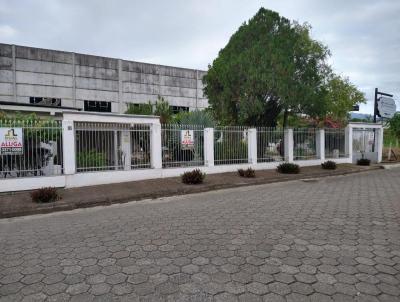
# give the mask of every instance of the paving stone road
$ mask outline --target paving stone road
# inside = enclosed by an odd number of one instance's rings
[[[5,220],[0,220],[0,301],[247,301],[400,301],[400,169],[379,171],[321,179],[316,182],[294,182],[248,187],[100,208]]]

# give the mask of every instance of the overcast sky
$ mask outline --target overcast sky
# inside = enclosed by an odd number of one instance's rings
[[[0,0],[0,42],[100,55],[153,63],[206,70],[208,65],[216,57],[219,50],[225,46],[231,36],[243,22],[252,17],[261,6],[277,11],[287,18],[311,24],[313,37],[328,45],[332,52],[331,62],[336,72],[346,75],[365,93],[369,101],[367,105],[361,106],[361,112],[372,113],[373,88],[378,87],[383,91],[394,93],[399,111],[400,107],[400,0],[278,0],[263,1],[223,0],[140,0],[65,0]]]

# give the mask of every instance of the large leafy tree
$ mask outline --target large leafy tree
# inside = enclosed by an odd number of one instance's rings
[[[333,74],[331,74],[327,82],[326,88],[327,92],[326,97],[327,110],[327,114],[331,116],[334,120],[341,121],[347,120],[348,116],[348,112],[352,110],[354,105],[367,102],[366,101],[364,94],[358,90],[356,86],[351,83],[348,78]]]
[[[204,92],[217,119],[221,122],[227,124],[238,124],[270,126],[275,126],[278,115],[283,111],[285,124],[289,113],[305,113],[311,116],[318,116],[324,114],[327,110],[325,99],[326,91],[326,79],[331,70],[326,62],[330,52],[325,46],[310,37],[310,27],[306,24],[300,24],[289,20],[272,11],[261,8],[253,18],[246,22],[234,33],[226,47],[220,51],[218,56],[209,67],[208,73],[203,79],[205,86]]]
[[[400,112],[397,112],[389,121],[389,130],[392,135],[397,139],[400,139]]]

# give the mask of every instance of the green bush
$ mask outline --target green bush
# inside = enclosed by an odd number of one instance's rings
[[[78,153],[77,158],[78,167],[85,167],[89,168],[94,167],[102,167],[106,166],[107,162],[106,156],[104,153],[96,151],[97,150],[90,150],[88,151],[83,151]]]
[[[128,103],[127,105],[127,109],[125,112],[125,114],[129,114],[146,115],[152,115],[153,113],[153,107],[149,100],[149,102],[147,103],[140,104]]]
[[[32,142],[32,141],[36,141],[40,138],[43,142],[47,142],[51,140],[56,141],[61,139],[61,135],[62,129],[61,124],[57,121],[50,118],[39,117],[34,113],[23,113],[19,112],[11,113],[0,111],[0,127],[20,127],[24,128],[23,131],[24,141],[28,144]]]
[[[334,170],[337,168],[337,164],[333,161],[328,161],[330,160],[326,161],[323,163],[321,165],[323,169]]]
[[[197,110],[189,112],[182,111],[178,113],[173,116],[173,122],[176,123],[183,125],[201,125],[205,127],[209,127],[211,128],[215,127],[216,123],[212,116],[211,112],[210,112],[206,110]]]
[[[238,169],[238,172],[239,176],[249,178],[253,178],[257,175],[255,175],[255,170],[250,167],[247,169]]]
[[[371,162],[370,160],[365,158],[362,158],[357,160],[357,165],[364,166],[369,166]]]
[[[205,173],[202,173],[200,169],[194,169],[196,170],[189,171],[182,174],[181,177],[182,182],[186,184],[202,184],[205,177]]]
[[[60,199],[60,197],[55,187],[45,187],[38,189],[31,192],[31,198],[33,202],[38,203],[42,203],[55,202],[55,201]]]
[[[297,174],[300,172],[300,168],[299,165],[292,163],[282,163],[277,167],[277,171],[280,173],[287,174]]]

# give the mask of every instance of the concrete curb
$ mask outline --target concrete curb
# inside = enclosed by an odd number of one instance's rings
[[[204,187],[196,187],[195,185],[183,186],[180,189],[172,191],[160,191],[152,193],[128,196],[121,198],[107,198],[89,201],[86,202],[70,203],[44,204],[39,208],[14,211],[0,212],[0,219],[32,215],[42,214],[86,208],[100,206],[106,206],[114,204],[120,204],[134,201],[138,201],[148,199],[155,199],[163,197],[167,197],[185,195],[213,191],[217,190],[251,186],[293,181],[301,181],[319,178],[323,178],[353,174],[367,172],[382,169],[382,166],[371,166],[364,170],[344,171],[332,171],[328,174],[326,173],[315,174],[299,178],[287,177],[271,178],[266,181],[263,179],[255,179],[256,181],[249,183],[238,182],[238,183],[211,185]]]
[[[400,168],[400,163],[395,163],[393,164],[383,164],[380,166],[384,169],[388,169],[388,170],[396,168]]]

